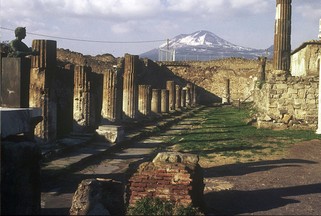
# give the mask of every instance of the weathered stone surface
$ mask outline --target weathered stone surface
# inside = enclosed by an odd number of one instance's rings
[[[155,163],[177,163],[190,164],[194,165],[198,164],[199,160],[199,159],[198,155],[192,154],[183,153],[175,152],[161,152],[163,153],[158,153],[156,157],[154,158],[152,162]]]
[[[139,100],[138,109],[141,115],[145,117],[150,115],[151,113],[151,99],[152,95],[151,89],[151,85],[139,85]]]
[[[41,188],[40,179],[40,168],[41,152],[39,147],[37,144],[30,142],[13,142],[1,141],[1,215],[39,215],[41,210],[40,203]]]
[[[169,111],[169,90],[163,89],[161,91],[161,112],[164,113],[168,113]]]
[[[174,111],[175,109],[176,91],[175,93],[175,82],[173,81],[167,81],[166,84],[166,89],[168,90],[169,94],[169,109],[170,111]]]
[[[107,123],[108,121],[112,122],[116,122],[120,121],[121,117],[122,103],[122,94],[120,73],[116,70],[110,70],[112,69],[105,71],[105,73],[103,73],[104,78],[103,83],[103,95],[102,110],[101,112],[103,120]]]
[[[122,183],[109,179],[100,179],[86,179],[81,182],[78,186],[77,190],[74,194],[71,207],[69,211],[70,215],[124,215],[124,201],[123,199],[124,187]]]
[[[161,90],[159,89],[152,89],[152,93],[151,106],[151,111],[155,114],[160,114],[161,112]]]
[[[288,72],[290,68],[291,41],[291,22],[292,10],[291,6],[292,0],[276,0],[276,15],[275,20],[274,43],[274,57],[273,61],[275,70],[283,70]]]
[[[123,118],[127,120],[136,119],[138,116],[138,77],[137,79],[138,74],[138,70],[139,56],[135,55],[133,55],[125,54],[124,66],[123,87]]]
[[[99,129],[96,129],[96,133],[101,136],[105,138],[107,140],[112,143],[117,143],[123,141],[125,136],[125,132],[123,127],[122,126],[110,125],[102,125],[97,128]]]

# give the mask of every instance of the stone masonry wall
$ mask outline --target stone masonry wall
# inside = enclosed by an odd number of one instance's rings
[[[319,77],[289,77],[284,79],[278,79],[272,78],[262,85],[262,88],[257,88],[255,92],[254,102],[258,111],[258,127],[269,128],[279,128],[284,129],[290,127],[300,129],[315,129],[317,125],[318,101],[318,87]]]
[[[252,93],[254,89],[254,85],[260,75],[259,70],[259,60],[252,60],[237,58],[229,58],[227,59],[223,59],[210,61],[194,62],[186,62],[190,67],[186,67],[168,66],[169,69],[176,75],[193,83],[204,90],[205,92],[216,96],[216,102],[220,101],[222,97],[225,97],[226,78],[230,80],[230,96],[231,102],[240,100],[253,101]],[[266,73],[269,73],[272,69],[272,65],[269,60],[266,65]],[[201,103],[206,103],[206,99],[212,101],[209,97],[205,98],[201,98]]]
[[[186,206],[192,204],[195,206],[201,206],[203,199],[203,191],[204,187],[203,180],[203,176],[201,168],[198,164],[198,157],[194,155],[175,153],[171,153],[159,153],[153,161],[154,162],[146,162],[140,165],[139,169],[137,171],[130,179],[130,194],[129,205],[134,205],[139,200],[146,197],[157,197],[163,199],[170,200],[176,203]]]

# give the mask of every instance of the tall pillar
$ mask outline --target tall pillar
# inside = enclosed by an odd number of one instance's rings
[[[57,103],[55,95],[55,89],[54,89],[56,70],[57,72],[56,57],[56,52],[57,46],[56,41],[48,40],[34,40],[32,43],[32,48],[40,53],[36,56],[31,57],[30,83],[29,94],[29,107],[38,107],[42,109],[43,122],[42,120],[36,127],[35,130],[35,135],[41,139],[46,142],[56,139],[57,133]]]
[[[273,59],[274,70],[278,70],[289,71],[290,67],[291,42],[291,18],[292,10],[291,6],[292,0],[276,0],[276,14],[275,21],[274,44],[274,61]]]
[[[76,132],[87,132],[92,131],[95,127],[95,107],[93,94],[92,90],[93,88],[93,84],[91,78],[91,67],[83,66],[76,65],[74,71],[74,95],[73,116],[74,120],[73,131]]]
[[[103,119],[103,123],[113,122],[118,122],[121,118],[121,110],[122,106],[121,105],[122,101],[121,94],[120,82],[120,78],[119,73],[115,70],[108,69],[103,75],[104,75],[103,84],[103,98],[102,109],[101,114]]]
[[[180,85],[176,85],[175,88],[176,86],[175,90],[176,88],[176,98],[175,107],[176,109],[180,109],[181,107],[181,93],[182,89]]]
[[[186,105],[187,107],[191,107],[192,100],[191,89],[189,84],[185,87],[186,91]]]
[[[196,104],[196,92],[195,85],[193,83],[189,83],[188,82],[187,87],[189,90],[189,95],[190,99],[189,97],[189,102],[188,102],[190,106],[195,106]]]
[[[229,104],[230,102],[230,80],[228,79],[223,80],[225,81],[225,83],[223,95],[222,100],[222,104]]]
[[[166,88],[169,92],[169,109],[170,111],[174,111],[175,109],[175,82],[173,81],[167,81],[166,84]]]
[[[265,81],[266,77],[265,73],[266,63],[267,57],[258,57],[259,63],[259,71],[260,81],[263,82]]]
[[[321,54],[318,61],[319,69],[319,89],[318,104],[318,127],[316,132],[317,134],[321,134]]]
[[[161,92],[161,112],[164,113],[168,113],[169,111],[169,90],[165,89],[162,89]]]
[[[139,100],[138,107],[139,113],[143,116],[149,116],[151,113],[151,85],[139,85],[138,88],[138,94]]]
[[[187,92],[186,88],[183,88],[181,94],[181,107],[185,108],[186,106],[186,98]]]
[[[123,109],[124,119],[133,119],[137,118],[138,110],[138,90],[137,81],[138,65],[139,57],[136,55],[125,54],[124,72],[123,81]]]
[[[151,107],[151,111],[155,114],[160,114],[161,112],[161,90],[159,89],[152,89],[152,94]]]

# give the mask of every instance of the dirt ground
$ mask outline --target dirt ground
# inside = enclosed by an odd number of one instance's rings
[[[204,169],[205,177],[205,201],[207,205],[207,215],[321,215],[321,140],[312,140],[291,145],[283,154],[273,158],[269,157],[265,160],[237,163],[230,163],[223,159],[217,158],[216,162],[207,163],[206,161],[201,161],[201,165]]]

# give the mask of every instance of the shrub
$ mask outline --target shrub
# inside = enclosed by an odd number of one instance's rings
[[[177,205],[171,201],[163,200],[159,198],[152,198],[146,197],[136,202],[136,203],[133,207],[129,207],[127,211],[127,215],[203,215],[198,209],[192,206],[189,206],[185,207],[181,205]]]

